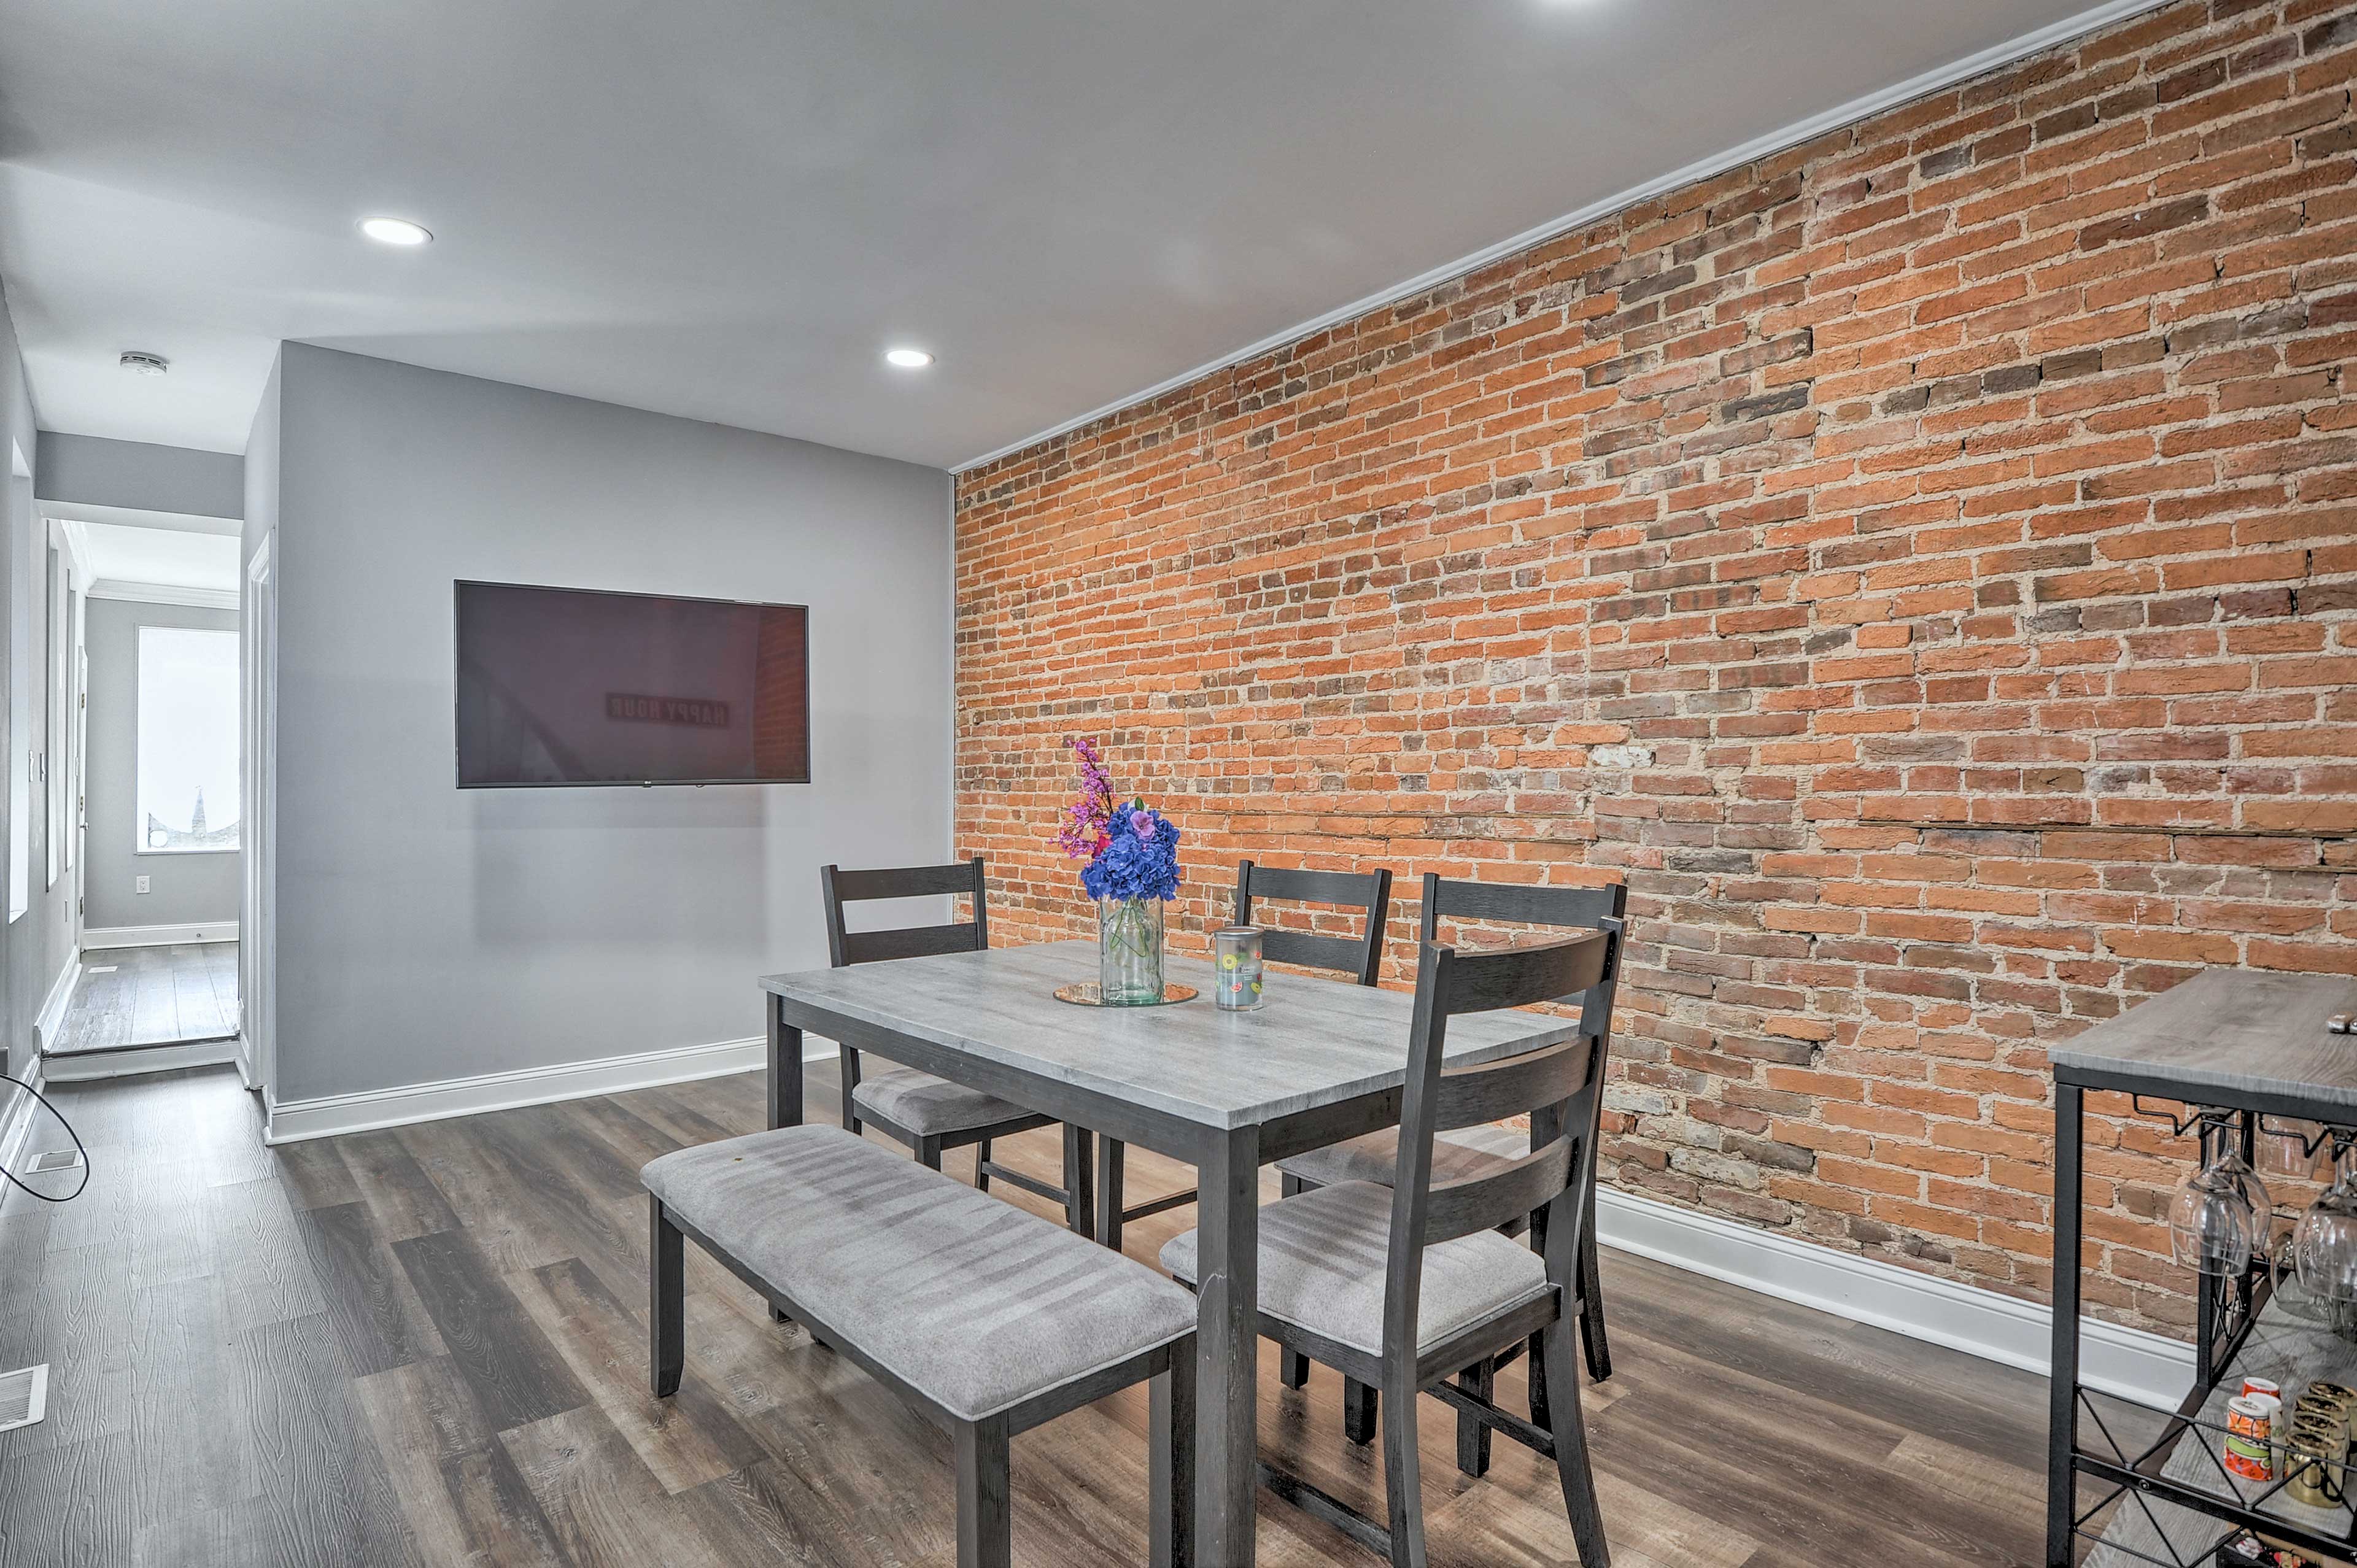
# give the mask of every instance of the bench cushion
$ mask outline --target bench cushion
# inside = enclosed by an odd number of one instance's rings
[[[1396,1170],[1398,1131],[1392,1129],[1367,1134],[1278,1161],[1280,1170],[1322,1187],[1360,1180],[1390,1187]],[[1531,1152],[1530,1132],[1491,1123],[1438,1133],[1435,1138],[1431,1180],[1436,1184],[1495,1173]]]
[[[1034,1118],[1035,1113],[1002,1099],[913,1069],[893,1068],[863,1078],[852,1093],[855,1107],[920,1136],[934,1136],[964,1132]]]
[[[1369,1354],[1382,1355],[1385,1268],[1393,1191],[1370,1183],[1346,1183],[1290,1197],[1260,1209],[1260,1311]],[[1494,1231],[1484,1231],[1429,1247],[1425,1251],[1418,1314],[1419,1350],[1543,1295],[1550,1289],[1541,1257],[1525,1245]],[[1173,1274],[1190,1283],[1199,1279],[1197,1231],[1188,1230],[1164,1246],[1160,1261]]]
[[[921,1395],[963,1420],[975,1421],[1193,1330],[1197,1306],[1190,1294],[1149,1268],[838,1127],[802,1125],[689,1148],[661,1157],[642,1168],[642,1182],[676,1217]]]

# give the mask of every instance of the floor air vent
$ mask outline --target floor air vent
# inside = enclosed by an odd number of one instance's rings
[[[81,1163],[79,1151],[71,1149],[44,1151],[33,1156],[24,1167],[27,1175],[44,1175],[74,1168]]]
[[[37,1423],[44,1418],[48,1366],[42,1364],[0,1375],[0,1434]]]

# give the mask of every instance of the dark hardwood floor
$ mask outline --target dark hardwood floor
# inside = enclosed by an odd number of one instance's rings
[[[90,950],[82,956],[84,971],[49,1052],[56,1056],[140,1046],[227,1039],[240,1028],[238,946],[234,941]]]
[[[0,1437],[0,1568],[335,1568],[369,1563],[870,1567],[952,1562],[953,1500],[946,1441],[854,1369],[768,1316],[752,1294],[690,1248],[687,1378],[673,1402],[645,1394],[642,1162],[681,1144],[755,1130],[760,1084],[744,1076],[266,1150],[233,1071],[219,1069],[59,1089],[58,1100],[91,1144],[95,1175],[84,1197],[60,1208],[13,1198],[0,1216],[0,1368],[54,1362],[48,1421]],[[2040,1551],[2044,1380],[1608,1251],[1616,1377],[1587,1393],[1602,1503],[1620,1568],[1954,1568],[2035,1563]],[[1014,1463],[1017,1560],[1056,1566],[1143,1561],[1146,1400],[1135,1389],[1016,1440]],[[1503,1439],[1484,1481],[1457,1474],[1449,1413],[1427,1400],[1421,1419],[1434,1564],[1565,1564],[1573,1550],[1551,1466]],[[1271,1351],[1263,1373],[1263,1446],[1336,1494],[1380,1514],[1380,1456],[1342,1442],[1339,1383],[1321,1369],[1303,1393],[1280,1389]],[[1271,1566],[1375,1562],[1336,1533],[1264,1496],[1260,1556]],[[1128,1251],[1149,1261],[1191,1209],[1131,1226]],[[1187,1173],[1134,1152],[1132,1194],[1163,1191]],[[1046,1176],[1057,1153],[1052,1132],[1014,1141],[1012,1158]],[[833,1063],[811,1073],[812,1114],[833,1115]],[[1522,1399],[1519,1370],[1501,1378],[1502,1398]]]

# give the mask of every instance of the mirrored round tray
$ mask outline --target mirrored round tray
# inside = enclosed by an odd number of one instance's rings
[[[1082,1006],[1104,1006],[1099,982],[1083,982],[1059,987],[1052,993],[1056,1000]],[[1197,988],[1175,983],[1167,983],[1158,1003],[1128,1004],[1123,1005],[1146,1006],[1178,1004],[1196,998],[1200,993]]]

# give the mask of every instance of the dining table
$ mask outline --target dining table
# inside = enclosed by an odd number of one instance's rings
[[[1231,1012],[1213,1005],[1211,965],[1195,957],[1169,955],[1165,978],[1200,993],[1189,1001],[1141,1006],[1086,1006],[1057,999],[1057,989],[1096,978],[1097,943],[1064,940],[766,976],[768,1124],[774,1129],[803,1121],[805,1036],[814,1036],[974,1088],[1107,1139],[1137,1144],[1196,1166],[1200,1236],[1195,1563],[1244,1568],[1254,1563],[1260,1170],[1265,1164],[1399,1123],[1415,999],[1412,993],[1272,970],[1260,1008]],[[1577,1019],[1513,1010],[1451,1019],[1444,1056],[1450,1066],[1475,1065],[1575,1037]]]

